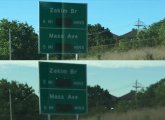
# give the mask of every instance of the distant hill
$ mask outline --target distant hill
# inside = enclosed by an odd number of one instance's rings
[[[151,85],[145,89],[141,89],[137,94],[137,98],[135,102],[135,91],[131,91],[128,93],[118,98],[118,103],[116,105],[117,110],[120,111],[127,111],[131,109],[142,108],[148,108],[161,106],[165,106],[165,78],[163,79],[162,79],[158,82],[154,84]]]
[[[118,35],[117,35],[113,33],[112,32],[113,38],[118,38],[120,36]]]
[[[122,38],[132,39],[130,38],[135,38],[137,34],[137,29],[132,29],[131,31],[120,36],[119,35],[120,40]]]
[[[120,100],[128,100],[126,101],[134,100],[135,96],[135,91],[130,91],[130,92],[118,98]]]

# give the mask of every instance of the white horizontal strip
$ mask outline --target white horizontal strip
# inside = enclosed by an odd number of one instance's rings
[[[68,89],[64,88],[66,89],[60,88],[39,88],[41,89],[54,90],[73,90],[82,91],[86,91],[86,89]]]
[[[40,29],[63,29],[61,30],[65,29],[74,30],[72,29],[77,30],[87,30],[87,28],[57,28],[45,27],[40,27]]]

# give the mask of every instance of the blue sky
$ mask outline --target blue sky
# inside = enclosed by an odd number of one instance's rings
[[[160,79],[165,78],[165,61],[64,61],[67,63],[74,63],[87,64],[87,81],[88,85],[93,86],[98,84],[99,85],[103,88],[109,90],[111,94],[117,96],[121,96],[127,93],[131,90],[132,90],[136,80],[140,83],[142,87],[146,87],[159,81]],[[13,80],[17,80],[21,83],[26,83],[30,86],[31,86],[35,89],[36,93],[39,91],[39,80],[38,65],[38,61],[0,61],[0,79],[5,78],[9,80],[9,81]],[[63,61],[55,61],[58,62],[65,62]]]
[[[110,29],[113,33],[120,35],[130,31],[130,30],[136,26],[134,26],[138,18],[142,21],[143,21],[145,25],[149,25],[155,22],[157,22],[164,18],[165,18],[164,12],[165,10],[165,0],[46,0],[44,1],[65,2],[88,3],[88,23],[90,24],[94,24],[99,23],[103,26]],[[39,20],[38,16],[39,12],[39,0],[0,0],[0,19],[5,18],[6,18],[10,20],[17,20],[21,22],[26,22],[34,27],[36,32],[39,30]]]

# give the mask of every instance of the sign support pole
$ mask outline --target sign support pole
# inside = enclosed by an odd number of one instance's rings
[[[51,120],[51,116],[52,115],[48,114],[48,120]]]
[[[76,120],[79,120],[79,116],[80,115],[76,114]]]
[[[79,58],[78,54],[75,54],[76,60],[80,59]]]
[[[47,60],[49,60],[49,54],[48,53],[46,54]]]
[[[48,62],[49,59],[49,54],[48,53],[46,54],[47,60]],[[52,115],[48,114],[48,120],[51,120],[51,116]]]

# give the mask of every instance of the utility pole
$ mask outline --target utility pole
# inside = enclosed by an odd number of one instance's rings
[[[11,94],[11,90],[9,88],[9,97],[10,109],[10,120],[12,120],[12,105]]]
[[[137,96],[138,88],[142,88],[141,87],[140,83],[138,83],[137,79],[134,86],[133,86],[135,89],[135,99],[136,109],[137,107],[137,103],[138,101]]]
[[[9,60],[11,60],[11,30],[9,28]]]
[[[141,22],[139,18],[138,17],[138,22],[137,20],[135,26],[137,26],[137,33],[139,33],[140,29],[140,27],[144,26],[143,27],[145,26],[142,20]]]
[[[97,51],[98,55],[97,56],[98,60],[102,60],[101,59],[100,46],[98,38],[96,42]],[[107,32],[107,30],[107,29],[100,32],[89,34],[88,35],[88,36],[97,35],[98,35],[102,33]]]

